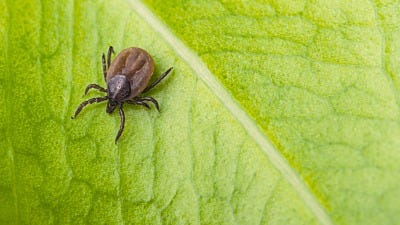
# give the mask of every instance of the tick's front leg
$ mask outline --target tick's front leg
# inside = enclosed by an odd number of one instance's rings
[[[106,100],[109,98],[106,96],[104,97],[98,97],[90,99],[85,101],[80,104],[75,112],[74,116],[70,118],[72,119],[76,118],[76,116],[80,113],[83,108],[89,104],[98,103]]]
[[[102,55],[102,64],[103,74],[104,80],[107,84],[106,77],[107,73],[106,62],[104,52]]]
[[[112,46],[109,46],[107,57],[107,70],[109,69],[111,62],[111,56],[114,52],[114,50]]]

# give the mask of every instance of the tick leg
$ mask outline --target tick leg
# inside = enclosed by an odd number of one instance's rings
[[[150,109],[150,107],[147,103],[138,101],[138,102],[135,103],[135,104],[144,106],[145,107],[149,109]]]
[[[150,109],[150,106],[146,103],[143,101],[137,101],[131,100],[127,100],[126,103],[130,104],[141,105],[149,109]]]
[[[119,109],[120,119],[120,127],[115,139],[115,144],[116,144],[124,129],[125,123],[125,115],[123,109],[123,104],[121,104]]]
[[[144,89],[145,90],[141,93],[145,93],[149,91],[160,82],[170,73],[173,68],[174,67],[171,67],[166,71],[155,81],[150,85]]]
[[[112,46],[109,46],[107,58],[107,71],[109,69],[111,62],[111,56],[113,52],[114,54],[114,50]]]
[[[104,52],[102,55],[102,66],[103,72],[104,80],[106,83],[106,77],[107,73],[106,62]]]
[[[158,111],[159,111],[159,105],[157,101],[152,97],[137,97],[133,99],[136,101],[134,102],[140,102],[149,101],[153,103]]]
[[[86,95],[90,89],[96,89],[103,92],[107,92],[108,91],[104,88],[96,84],[90,84],[86,87],[85,92],[84,96],[85,95]]]
[[[76,116],[80,113],[83,108],[89,104],[98,103],[106,100],[109,98],[106,96],[104,97],[98,97],[90,99],[85,101],[80,104],[75,112],[74,116],[70,118],[72,118],[72,119],[76,118]]]

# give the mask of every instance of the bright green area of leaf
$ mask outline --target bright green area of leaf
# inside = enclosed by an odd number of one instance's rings
[[[137,16],[127,3],[122,1],[80,1],[63,3],[50,1],[0,1],[0,71],[0,180],[0,224],[316,224],[320,223],[293,186],[289,185],[232,115],[191,69],[144,19]],[[258,124],[309,186],[312,193],[336,224],[397,224],[400,211],[400,163],[399,91],[400,53],[400,1],[309,1],[293,0],[240,2],[236,1],[165,1],[147,0],[147,4],[188,47],[198,54],[224,86]],[[118,51],[128,46],[138,46],[148,50],[156,60],[156,76],[172,65],[175,71],[150,94],[160,101],[161,112],[126,105],[126,129],[117,146],[113,140],[119,125],[118,114],[106,115],[103,104],[88,106],[76,120],[69,119],[76,107],[83,100],[82,95],[85,85],[95,82],[103,85],[100,56],[110,44]],[[88,97],[97,96],[93,91]]]
[[[0,1],[0,77],[0,190],[0,224],[318,224],[316,218],[298,195],[295,187],[291,186],[271,164],[252,139],[224,106],[191,69],[158,34],[123,1]],[[157,76],[171,65],[176,67],[171,75],[150,94],[160,102],[162,112],[126,105],[126,128],[118,144],[114,145],[113,141],[119,126],[118,114],[106,115],[104,104],[88,106],[75,121],[70,118],[79,103],[85,99],[99,94],[94,91],[82,99],[84,87],[91,82],[103,84],[101,72],[101,53],[107,50],[108,45],[113,45],[117,51],[130,46],[139,46],[149,51],[155,59]]]
[[[257,122],[288,160],[293,168],[300,173],[331,217],[337,224],[398,224],[400,211],[400,126],[399,96],[400,80],[400,1],[370,1],[366,0],[344,1],[319,0],[315,1],[296,0],[244,1],[177,1],[145,0],[148,4],[174,33],[199,55],[212,72]]]

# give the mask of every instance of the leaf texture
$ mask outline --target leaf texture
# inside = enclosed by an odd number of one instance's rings
[[[263,150],[259,143],[210,85],[162,34],[130,1],[22,1],[0,1],[0,5],[0,73],[0,172],[0,224],[324,224],[299,191],[302,187],[294,186]],[[147,0],[146,7],[194,54],[205,64],[211,73],[237,104],[260,129],[263,136],[274,144],[274,150],[288,162],[289,169],[305,182],[308,191],[334,224],[396,224],[400,206],[397,200],[400,196],[398,165],[400,157],[399,94],[399,1],[275,1],[244,3],[237,1],[165,1]],[[126,120],[125,132],[116,146],[113,141],[119,126],[118,114],[105,114],[105,104],[87,106],[75,120],[70,119],[78,104],[87,98],[100,95],[94,91],[82,98],[83,90],[88,83],[97,83],[105,87],[101,71],[101,55],[112,44],[117,52],[134,45],[147,50],[157,63],[154,78],[173,65],[174,72],[149,94],[160,102],[161,112],[130,105],[125,106]]]
[[[146,0],[147,4],[154,10],[184,43],[196,52],[219,80],[263,130],[265,134],[274,144],[306,182],[334,222],[340,224],[396,224],[400,206],[395,199],[400,198],[398,168],[400,139],[399,114],[399,60],[400,20],[399,1],[303,1],[299,0],[279,1],[257,1],[249,2],[229,1],[199,2],[189,1],[178,4],[172,1]]]

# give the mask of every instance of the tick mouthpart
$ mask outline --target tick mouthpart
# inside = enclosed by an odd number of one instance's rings
[[[106,111],[108,114],[111,114],[119,104],[117,102],[113,101],[110,99],[107,104]]]

